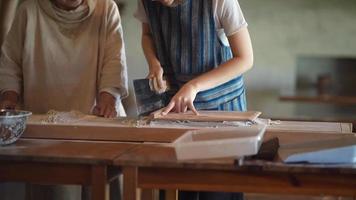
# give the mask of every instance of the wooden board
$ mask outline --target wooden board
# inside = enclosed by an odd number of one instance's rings
[[[51,139],[74,140],[101,141],[122,142],[142,142],[171,143],[184,134],[187,130],[194,130],[203,129],[200,127],[185,127],[179,128],[175,127],[173,128],[168,126],[152,127],[145,126],[145,127],[113,126],[102,126],[97,123],[93,125],[78,125],[44,124],[36,124],[28,123],[25,132],[22,136],[22,138],[33,139]],[[348,132],[343,127],[347,126],[347,124],[339,123],[328,123],[306,122],[286,122],[282,121],[279,125],[270,126],[267,128],[267,132],[280,133],[282,134],[291,132],[300,134],[307,133],[332,133],[339,132],[337,133]]]
[[[352,133],[352,126],[354,126],[350,123],[327,122],[314,122],[292,121],[280,121],[280,123],[274,124],[273,124],[267,127],[268,131],[281,132],[307,132],[305,131],[312,132],[321,132],[326,133],[328,132],[333,133],[337,132],[342,133]]]
[[[249,155],[253,155],[257,154],[265,132],[266,126],[259,125],[255,125],[250,127],[240,127],[225,129],[209,129],[193,131],[188,132],[173,143],[175,148],[176,154],[178,160],[198,160],[220,158],[232,158],[241,157]]]
[[[166,115],[162,115],[160,111],[157,111],[152,115],[153,119],[170,120],[196,121],[212,122],[221,121],[254,121],[260,114],[261,116],[261,112],[251,111],[244,112],[232,111],[199,111],[199,115],[196,115],[190,111],[189,111],[185,113],[169,113]]]
[[[34,124],[28,123],[25,132],[21,138],[36,139],[53,139],[76,140],[108,141],[123,142],[147,142],[170,143],[174,141],[179,137],[187,131],[183,129],[155,128],[118,127],[97,126],[79,125],[72,125],[50,124]]]

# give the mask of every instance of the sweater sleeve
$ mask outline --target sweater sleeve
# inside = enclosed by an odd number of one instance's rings
[[[104,59],[101,74],[99,87],[99,91],[102,91],[108,88],[112,88],[113,90],[119,93],[114,96],[118,96],[124,98],[128,96],[128,83],[126,58],[125,51],[125,47],[123,37],[123,32],[121,22],[120,14],[118,9],[116,5],[113,3],[109,6],[109,10],[107,18],[108,20],[107,26],[105,47],[104,54]]]
[[[21,95],[23,81],[22,76],[23,78],[22,72],[23,74],[22,67],[22,55],[25,37],[26,22],[27,18],[26,13],[24,8],[20,6],[17,12],[11,28],[5,39],[1,49],[0,62],[0,92],[10,91],[14,91]]]

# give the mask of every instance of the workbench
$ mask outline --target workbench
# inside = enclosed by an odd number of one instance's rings
[[[92,127],[66,126],[61,125],[53,127],[49,130],[37,129],[30,126],[22,138],[15,144],[0,148],[0,182],[7,182],[16,181],[43,184],[73,184],[87,186],[91,186],[91,196],[93,200],[102,200],[108,198],[108,189],[107,185],[117,170],[121,170],[124,176],[124,200],[137,199],[136,188],[142,188],[145,194],[153,194],[152,189],[182,189],[187,190],[272,193],[278,193],[318,195],[322,194],[356,196],[356,171],[355,166],[330,166],[286,165],[280,162],[270,162],[250,161],[237,165],[235,160],[210,160],[195,162],[178,162],[175,157],[174,150],[169,144],[183,134],[187,129],[120,127]],[[318,127],[316,123],[305,125],[301,122],[293,122],[290,131],[285,131],[286,127],[267,130],[266,139],[273,136],[279,136],[281,144],[287,144],[324,138],[335,139],[342,137],[353,139],[355,135],[350,133],[348,124],[334,123],[321,123],[322,127]],[[322,133],[326,126],[330,130]],[[305,127],[305,132],[299,127]],[[285,125],[292,122],[281,123]],[[314,131],[310,131],[311,126]]]

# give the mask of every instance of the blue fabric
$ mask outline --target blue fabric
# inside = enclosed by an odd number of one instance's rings
[[[158,58],[165,71],[165,75],[171,84],[179,88],[188,81],[196,77],[217,67],[221,64],[229,60],[233,57],[230,47],[224,46],[217,35],[212,6],[212,0],[185,0],[184,3],[176,7],[170,7],[164,6],[157,1],[146,0],[142,0],[147,14]],[[202,110],[235,110],[246,111],[245,93],[243,77],[239,76],[215,88],[198,93],[194,103],[197,109]]]

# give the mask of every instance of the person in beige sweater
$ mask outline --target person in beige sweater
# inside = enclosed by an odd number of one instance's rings
[[[20,5],[11,29],[6,38],[1,49],[0,66],[0,109],[6,108],[11,109],[18,107],[37,113],[45,113],[50,110],[67,111],[74,110],[89,114],[94,114],[105,117],[112,117],[125,115],[120,101],[128,95],[127,71],[123,37],[120,15],[117,6],[113,0],[26,0]],[[26,198],[38,200],[42,199],[71,200],[80,199],[81,189],[77,187],[55,187],[32,186],[32,195]],[[24,196],[24,186],[19,184],[11,184],[7,185],[0,185],[0,199],[8,199],[17,200]],[[118,180],[116,179],[111,185],[111,199],[120,199]]]
[[[123,109],[117,109],[120,104],[120,100],[128,95],[127,72],[122,29],[120,16],[117,6],[113,0],[27,0],[20,5],[12,27],[5,40],[1,50],[0,67],[0,89],[1,95],[0,108],[7,108],[12,109],[19,105],[24,109],[37,113],[45,113],[51,110],[65,111],[76,110],[88,114],[92,113],[100,116],[111,117],[124,114]]]

